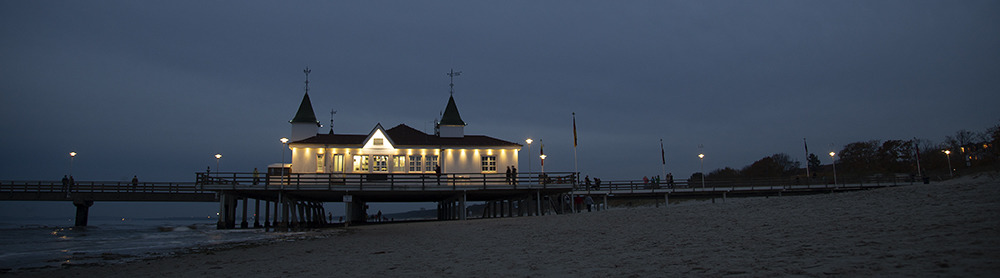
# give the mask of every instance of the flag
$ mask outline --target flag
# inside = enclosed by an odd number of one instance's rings
[[[808,154],[809,154],[807,142],[806,144],[806,138],[803,138],[804,145],[806,154],[807,154],[807,160],[808,158]]]
[[[575,113],[576,112],[572,113],[573,117],[573,125],[574,143],[574,148],[578,147],[577,146],[577,131],[575,121]]]
[[[664,140],[660,139],[661,151],[661,156],[662,164],[665,165],[665,157],[663,145],[663,141]]]

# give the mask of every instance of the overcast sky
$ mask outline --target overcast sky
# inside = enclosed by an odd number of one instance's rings
[[[727,166],[740,168],[773,153],[786,153],[803,162],[802,138],[808,138],[811,152],[821,154],[855,141],[921,138],[938,143],[961,128],[979,132],[1000,121],[1000,1],[408,1],[227,3],[218,1],[1,1],[0,8],[0,153],[3,157],[0,180],[57,180],[70,171],[69,151],[79,152],[72,166],[77,180],[127,180],[136,174],[144,181],[192,181],[195,173],[215,164],[214,153],[223,153],[221,171],[251,171],[281,160],[280,137],[286,137],[303,92],[303,67],[311,67],[310,95],[318,118],[328,126],[330,110],[337,110],[335,132],[366,135],[378,122],[387,128],[403,123],[427,132],[447,102],[449,69],[464,72],[455,80],[455,98],[469,134],[481,134],[520,143],[527,137],[545,141],[547,171],[573,171],[572,112],[577,113],[579,171],[609,181],[661,174],[659,139],[663,139],[668,171],[682,179],[699,170],[698,145],[704,145],[706,171]],[[538,170],[538,155],[534,153],[532,170]],[[528,168],[522,155],[521,173]]]

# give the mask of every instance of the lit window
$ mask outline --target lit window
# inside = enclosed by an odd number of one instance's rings
[[[317,173],[321,173],[324,172],[325,164],[324,154],[317,154],[316,159],[316,171]]]
[[[343,172],[344,170],[344,163],[343,158],[344,160],[344,155],[342,154],[335,154],[333,157],[333,172]]]
[[[373,141],[373,145],[378,146],[382,146],[384,143],[384,139],[380,138],[375,138]]]
[[[435,169],[438,165],[438,156],[436,155],[427,155],[429,156],[425,156],[425,171],[435,171]]]
[[[406,168],[406,157],[404,156],[393,156],[393,171],[404,171]]]
[[[386,155],[377,155],[373,156],[373,158],[375,160],[375,164],[373,170],[373,171],[382,172],[386,172],[388,169],[388,156]]]
[[[354,158],[354,171],[359,172],[367,172],[369,167],[369,163],[368,156],[364,155],[355,155]]]
[[[417,172],[422,171],[421,164],[421,156],[416,155],[412,155],[410,156],[409,157],[409,171],[413,172]]]
[[[496,156],[482,156],[481,158],[482,170],[484,172],[496,172]]]

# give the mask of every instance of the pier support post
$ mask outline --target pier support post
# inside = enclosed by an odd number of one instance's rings
[[[463,192],[459,201],[459,212],[460,214],[459,219],[462,220],[467,220],[467,214],[468,216],[467,207],[467,203],[466,205],[467,197],[466,192]]]
[[[248,203],[248,198],[243,198],[242,213],[241,228],[245,229],[249,227],[247,219]]]
[[[540,193],[540,191],[536,191],[536,214],[537,216],[541,216],[542,214],[541,205],[542,199]]]
[[[270,206],[270,201],[266,200],[264,200],[265,205],[264,214],[264,222],[263,226],[265,229],[265,231],[269,228],[271,227],[270,220],[271,213]]]
[[[668,204],[669,206],[669,194],[664,194],[665,206],[665,208]]]
[[[261,228],[260,219],[260,199],[255,199],[255,211],[253,215],[254,220],[254,224],[253,227],[256,228]]]
[[[93,201],[78,200],[74,200],[73,203],[76,208],[75,226],[79,227],[83,227],[88,225],[89,207],[93,205]]]

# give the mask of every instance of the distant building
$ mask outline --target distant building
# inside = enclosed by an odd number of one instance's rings
[[[464,135],[465,124],[460,115],[453,96],[449,99],[440,121],[435,124],[435,134],[428,134],[402,124],[385,130],[379,123],[367,134],[333,134],[318,134],[320,125],[316,118],[307,91],[296,114],[291,122],[292,128],[289,146],[292,154],[290,173],[379,173],[396,174],[419,173],[433,173],[439,165],[442,173],[504,173],[507,166],[518,166],[518,153],[523,145],[483,135]]]

